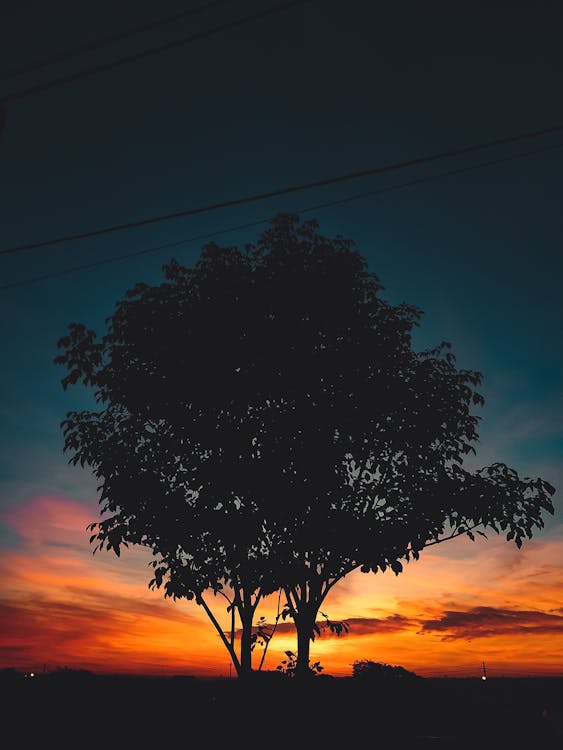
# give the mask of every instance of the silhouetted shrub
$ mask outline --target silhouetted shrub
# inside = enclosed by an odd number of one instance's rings
[[[380,663],[369,660],[358,660],[353,663],[353,677],[365,680],[376,681],[399,681],[420,679],[416,673],[407,670],[401,666],[396,666],[385,663]]]

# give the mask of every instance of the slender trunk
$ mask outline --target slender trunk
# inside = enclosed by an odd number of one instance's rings
[[[268,639],[265,642],[260,662],[258,667],[258,671],[261,671],[263,666],[268,649],[270,643],[275,633],[281,614],[280,606],[282,591],[280,587],[278,594],[277,611],[274,624],[271,632]]]
[[[241,668],[240,661],[237,656],[232,643],[227,638],[214,614],[206,602],[202,595],[196,596],[196,603],[204,609],[210,620],[217,631],[231,658],[232,662],[235,667],[238,677],[241,673]]]

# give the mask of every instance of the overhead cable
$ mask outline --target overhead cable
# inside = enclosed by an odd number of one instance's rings
[[[79,56],[97,51],[105,47],[128,39],[134,36],[154,30],[232,1],[233,0],[212,0],[209,2],[185,9],[173,15],[159,18],[139,27],[104,37],[88,44],[60,53],[39,61],[12,69],[0,74],[0,82],[39,71],[51,65],[62,63]]]
[[[494,140],[448,150],[408,160],[356,171],[349,173],[247,196],[165,214],[148,217],[128,222],[61,236],[0,249],[0,256],[78,240],[90,237],[133,229],[139,227],[210,212],[225,208],[256,202],[279,196],[329,185],[373,175],[396,171],[444,159],[463,155],[517,142],[541,137],[563,131],[563,124],[539,130],[524,132]]]
[[[172,49],[180,47],[211,36],[220,32],[240,27],[252,21],[256,21],[305,3],[311,0],[293,0],[226,22],[205,30],[121,57],[115,60],[78,71],[25,88],[0,97],[0,106],[19,100],[38,93],[46,91],[63,84],[76,81],[85,77],[104,72],[126,64],[150,57]]]
[[[245,223],[198,235],[149,247],[144,249],[102,259],[88,263],[69,267],[43,275],[0,285],[0,291],[25,286],[77,272],[122,261],[128,259],[199,241],[212,239],[214,237],[270,223],[272,218],[268,218]],[[370,191],[360,193],[300,209],[293,212],[300,215],[333,207],[364,198],[385,194],[467,172],[477,170],[545,152],[563,148],[563,142],[545,148],[517,154],[453,170],[432,175]]]

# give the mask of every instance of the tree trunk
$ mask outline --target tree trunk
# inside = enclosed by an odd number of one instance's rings
[[[240,610],[239,611],[242,627],[240,653],[240,670],[239,677],[244,677],[250,675],[252,671],[252,630],[254,610],[251,606]]]
[[[310,645],[313,632],[314,622],[314,618],[308,613],[304,616],[300,616],[295,619],[295,624],[297,631],[297,655],[295,671],[295,677],[299,679],[306,679],[311,675],[309,666],[310,658]]]

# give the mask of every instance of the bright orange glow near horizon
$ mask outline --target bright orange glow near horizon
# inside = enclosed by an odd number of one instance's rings
[[[326,673],[336,676],[350,676],[354,661],[367,659],[402,666],[423,676],[481,676],[481,663],[486,662],[488,676],[563,675],[563,561],[560,556],[563,526],[555,524],[519,549],[496,536],[474,542],[462,538],[425,550],[418,562],[406,565],[403,575],[354,573],[336,585],[321,608],[333,621],[346,620],[350,632],[339,638],[324,630],[312,645],[311,659],[320,661]],[[3,628],[0,638],[0,668],[40,671],[66,667],[104,673],[159,675],[230,676],[230,658],[211,622],[194,602],[164,600],[163,590],[148,590],[150,553],[137,548],[124,551],[120,558],[104,551],[93,556],[86,525],[97,518],[97,507],[58,496],[36,496],[14,508],[2,510],[1,522],[13,531],[14,545],[0,557],[0,570],[4,583],[0,599]],[[292,624],[281,620],[267,652],[264,669],[276,669],[287,651],[297,649]],[[207,597],[225,630],[230,622],[223,597]],[[263,601],[257,613],[272,623],[276,615],[277,595]],[[254,666],[259,664],[262,653],[258,647],[254,654]]]

